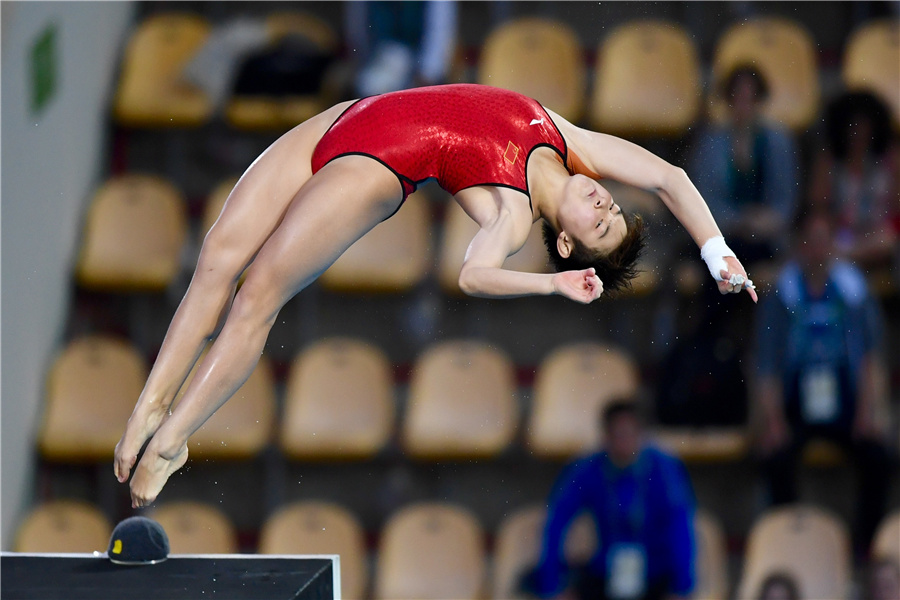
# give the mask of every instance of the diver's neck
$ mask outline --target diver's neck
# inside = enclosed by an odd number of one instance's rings
[[[564,194],[564,187],[568,177],[568,172],[551,151],[544,152],[544,148],[533,153],[529,170],[529,188],[531,196],[534,219],[542,218],[548,222],[554,229],[559,230],[558,214],[560,205]]]

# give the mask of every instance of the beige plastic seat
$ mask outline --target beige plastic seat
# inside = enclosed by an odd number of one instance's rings
[[[798,132],[804,131],[818,114],[820,95],[815,43],[809,32],[799,22],[779,17],[765,17],[738,23],[727,30],[719,40],[714,55],[712,74],[712,90],[717,91],[725,77],[738,65],[754,64],[769,84],[770,96],[763,112],[768,118]],[[721,119],[724,114],[724,101],[716,92],[711,97],[711,110],[714,118]]]
[[[284,98],[245,96],[233,96],[226,107],[226,118],[231,125],[243,129],[287,129],[300,123],[328,108],[329,101],[323,93]],[[338,37],[332,27],[326,22],[311,14],[302,12],[279,11],[268,15],[266,23],[270,43],[274,43],[289,34],[302,36],[324,52],[334,52],[338,45]]]
[[[500,26],[489,34],[483,45],[478,65],[477,82],[518,92],[534,99],[571,122],[576,122],[582,117],[585,94],[585,72],[580,42],[572,29],[563,22],[535,17],[530,17],[511,21]]]
[[[872,545],[872,557],[878,559],[887,559],[894,558],[900,567],[900,509],[884,517],[875,534]]]
[[[131,174],[112,178],[98,189],[88,210],[76,271],[77,282],[85,288],[114,291],[143,290],[163,290],[180,271],[182,250],[186,239],[188,226],[185,203],[181,193],[169,182],[157,176]]]
[[[817,507],[806,505],[793,505],[768,511],[755,522],[750,531],[744,559],[743,575],[738,590],[737,598],[755,598],[764,579],[773,572],[784,571],[792,574],[797,581],[801,600],[843,599],[847,597],[851,573],[851,561],[849,535],[846,526],[835,516]]]
[[[110,336],[92,335],[73,340],[59,354],[51,367],[47,378],[43,421],[38,436],[38,446],[44,458],[55,461],[68,462],[96,461],[110,459],[142,390],[148,373],[144,359],[131,344],[124,340]]]
[[[408,407],[403,424],[403,447],[408,454],[420,458],[465,458],[490,457],[502,451],[511,443],[517,427],[518,409],[515,397],[515,382],[512,362],[505,353],[484,343],[473,341],[449,341],[434,345],[418,358],[414,366],[410,383]]]
[[[161,13],[149,17],[140,23],[130,38],[124,53],[118,87],[114,101],[114,116],[120,124],[137,127],[162,127],[199,126],[211,118],[213,107],[205,93],[185,82],[181,76],[182,70],[205,42],[210,32],[210,24],[199,15],[176,13]]]
[[[677,136],[685,133],[697,117],[701,100],[700,73],[695,44],[682,27],[675,23],[648,20],[628,23],[615,29],[598,47],[593,91],[590,108],[590,121],[595,129],[617,135],[630,136]]]
[[[464,600],[481,598],[484,590],[486,574],[483,531],[473,515],[461,507],[438,503],[421,503],[409,506],[396,513],[386,524],[382,533],[376,572],[374,598],[381,600],[432,600],[447,599]]]
[[[707,511],[698,509],[695,516],[695,530],[697,554],[696,561],[696,581],[693,597],[706,600],[727,600],[729,591],[727,546],[721,524],[716,517]]]
[[[270,362],[264,354],[248,379],[223,406],[218,409],[188,440],[189,452],[192,458],[223,459],[246,459],[255,457],[273,440],[276,412],[276,399],[274,377]],[[191,371],[173,403],[173,409],[180,402],[205,355],[205,350]]]
[[[499,526],[496,539],[493,566],[492,597],[496,600],[506,600],[519,598],[516,588],[525,571],[535,566],[538,560],[543,540],[543,532],[546,520],[546,508],[539,505],[521,508],[508,516]],[[565,559],[571,564],[585,564],[597,549],[596,531],[592,518],[587,513],[575,519],[568,532],[564,544]]]
[[[309,459],[332,458],[355,459],[370,457],[380,451],[388,442],[392,433],[395,413],[394,389],[390,362],[381,350],[363,341],[346,338],[328,338],[315,343],[298,355],[291,368],[285,396],[285,406],[280,431],[280,446],[285,455],[294,459]]]
[[[596,448],[602,442],[600,420],[602,409],[609,401],[633,396],[637,391],[639,383],[638,371],[634,359],[619,349],[597,343],[585,342],[562,346],[546,357],[539,366],[535,379],[533,408],[527,433],[527,445],[539,456],[550,458],[566,458]]]
[[[469,217],[455,200],[448,198],[446,212],[444,217],[438,267],[438,279],[443,290],[452,294],[461,294],[458,282],[459,274],[469,245],[479,230],[477,223]],[[525,272],[547,273],[552,271],[543,241],[540,223],[535,223],[523,247],[504,262],[503,268]]]
[[[654,430],[654,438],[661,445],[677,455],[684,461],[690,463],[721,463],[734,462],[745,458],[749,451],[749,441],[746,428],[736,427],[679,428],[669,427]]]
[[[360,600],[365,597],[368,586],[368,570],[363,529],[356,517],[343,508],[333,503],[312,501],[302,501],[283,507],[266,520],[260,533],[259,554],[299,555],[304,554],[338,554],[340,558],[342,597],[351,600]]]
[[[868,90],[881,98],[890,108],[895,128],[900,127],[900,24],[894,18],[868,22],[853,32],[845,49],[842,62],[842,80],[849,90]]]
[[[397,213],[379,224],[348,248],[338,260],[322,274],[320,281],[325,288],[346,293],[375,292],[402,292],[411,290],[423,280],[428,273],[432,262],[431,235],[431,202],[426,192],[419,190],[408,197]]]
[[[45,503],[31,510],[17,530],[12,551],[23,553],[90,553],[95,551],[102,552],[107,549],[112,531],[112,525],[103,513],[95,506],[86,502],[70,500],[58,500]]]
[[[214,506],[202,502],[181,501],[166,503],[153,510],[148,516],[159,523],[163,528],[169,540],[171,554],[227,554],[237,552],[238,547],[236,531],[230,519],[220,510]]]

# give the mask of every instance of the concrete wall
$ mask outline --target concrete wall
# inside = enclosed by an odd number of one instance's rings
[[[8,549],[22,511],[33,494],[34,436],[39,422],[45,372],[59,344],[67,307],[71,265],[78,240],[83,206],[104,170],[104,133],[109,97],[114,84],[118,57],[135,9],[132,2],[2,2],[2,177],[0,181],[2,229],[2,370],[0,392],[0,441],[2,456],[0,478],[0,547]],[[33,110],[32,94],[33,56],[35,43],[51,29],[55,30],[51,65],[55,64],[55,91],[40,111]]]

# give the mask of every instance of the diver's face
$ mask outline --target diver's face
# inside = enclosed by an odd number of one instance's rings
[[[607,190],[596,181],[583,175],[577,174],[570,177],[564,188],[564,197],[559,209],[558,218],[561,229],[561,241],[564,245],[567,240],[578,240],[582,245],[606,254],[618,247],[627,233],[627,228],[621,208],[616,204]]]

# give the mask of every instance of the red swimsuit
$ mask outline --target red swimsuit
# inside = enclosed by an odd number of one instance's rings
[[[555,150],[566,165],[568,157],[565,140],[543,107],[536,101],[520,94],[488,86],[468,84],[455,84],[394,92],[358,100],[338,117],[319,142],[312,156],[312,172],[316,173],[330,161],[345,155],[364,155],[379,161],[396,174],[402,186],[404,198],[415,190],[418,184],[429,178],[436,178],[440,186],[452,194],[473,186],[504,186],[529,194],[526,176],[527,159],[535,148],[547,146]]]

